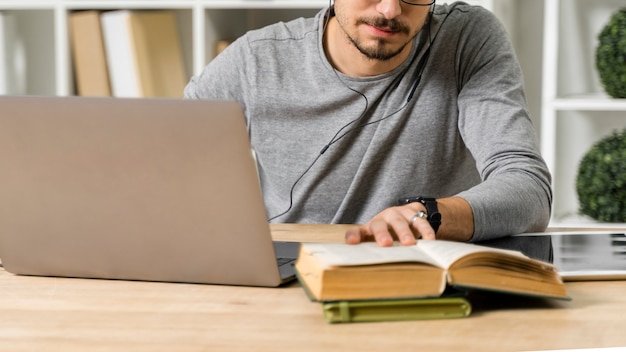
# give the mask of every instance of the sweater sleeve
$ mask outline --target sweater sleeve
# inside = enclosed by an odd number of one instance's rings
[[[475,231],[472,241],[481,241],[518,233],[533,231],[541,231],[546,228],[550,219],[552,198],[551,177],[546,165],[540,155],[535,131],[526,106],[522,73],[505,29],[493,15],[483,9],[474,6],[475,16],[464,16],[467,22],[461,35],[456,56],[458,81],[459,130],[466,145],[476,160],[476,166],[482,180],[480,184],[459,194],[469,202],[473,210]]]

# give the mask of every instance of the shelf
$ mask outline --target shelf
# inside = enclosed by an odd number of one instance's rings
[[[227,9],[229,8],[236,9],[234,8],[257,9],[269,9],[273,8],[280,9],[287,9],[285,8],[296,9],[300,8],[303,9],[322,8],[328,5],[329,2],[325,0],[311,0],[307,1],[301,0],[253,0],[243,1],[221,0],[214,0],[212,1],[200,1],[200,4],[204,7],[214,9],[223,8]]]
[[[182,8],[227,9],[310,9],[321,8],[328,5],[328,0],[0,0],[0,9],[5,10],[48,9],[56,8],[79,9],[97,9],[132,8],[161,9],[165,8],[178,9]]]
[[[575,186],[580,161],[592,146],[615,131],[626,128],[626,99],[617,99],[609,97],[604,91],[595,64],[595,52],[597,45],[597,36],[615,11],[626,6],[626,0],[599,1],[595,0],[545,0],[544,5],[544,32],[543,36],[541,142],[542,155],[553,175],[553,222],[560,225],[612,227],[622,224],[600,224],[577,216],[579,201]]]
[[[618,223],[600,222],[589,217],[582,215],[571,215],[559,218],[555,218],[550,222],[549,226],[555,228],[584,228],[607,229],[626,229],[626,223]]]
[[[0,23],[0,54],[9,53],[0,62],[3,66],[0,88],[3,94],[58,95],[62,96],[74,94],[74,81],[71,63],[69,36],[67,25],[69,14],[77,10],[175,10],[178,18],[186,70],[189,75],[198,74],[215,55],[215,43],[222,39],[232,40],[242,35],[249,30],[280,21],[287,21],[297,17],[305,17],[312,16],[328,4],[328,0],[0,0],[0,15],[4,15],[5,24]],[[11,77],[6,77],[5,72],[9,72]]]
[[[602,92],[597,94],[583,95],[561,97],[552,101],[552,107],[557,110],[597,111],[626,111],[626,99],[620,99],[612,98]]]

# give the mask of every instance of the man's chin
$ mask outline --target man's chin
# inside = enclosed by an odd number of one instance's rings
[[[364,56],[371,60],[382,61],[388,61],[392,59],[401,53],[403,48],[396,49],[389,48],[386,46],[377,45],[379,46],[366,48],[358,47],[357,48]]]

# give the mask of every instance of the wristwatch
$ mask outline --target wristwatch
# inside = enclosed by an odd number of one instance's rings
[[[398,200],[399,205],[403,205],[415,202],[419,202],[425,206],[427,213],[427,219],[436,234],[441,224],[441,215],[438,210],[437,202],[436,198],[416,196],[417,197],[408,197],[402,198]]]

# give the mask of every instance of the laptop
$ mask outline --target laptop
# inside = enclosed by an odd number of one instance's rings
[[[279,268],[277,256],[296,259],[298,243],[273,243],[242,110],[236,102],[145,98],[1,96],[0,101],[0,259],[6,271],[16,274],[29,275],[275,287],[294,279],[293,262]]]
[[[520,236],[550,236],[553,248],[553,262],[564,281],[620,280],[626,279],[626,228],[549,228],[546,232],[536,233],[525,233]]]

